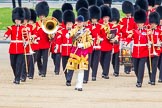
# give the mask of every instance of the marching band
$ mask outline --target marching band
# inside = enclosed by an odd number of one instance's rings
[[[37,62],[39,72],[37,73],[42,77],[46,77],[47,69],[48,57],[50,53],[55,67],[54,72],[56,76],[60,74],[61,59],[62,61],[62,65],[66,80],[66,85],[71,87],[71,84],[73,73],[77,73],[77,77],[75,90],[82,91],[83,89],[83,84],[88,83],[90,77],[92,81],[96,81],[97,77],[99,63],[102,69],[102,79],[109,79],[109,74],[111,62],[113,67],[113,76],[118,77],[120,73],[120,65],[124,65],[124,71],[127,75],[133,70],[137,78],[136,87],[140,88],[142,85],[145,69],[145,63],[147,66],[149,76],[149,80],[148,84],[152,85],[156,85],[156,74],[159,68],[159,73],[160,71],[158,82],[162,84],[162,11],[161,0],[136,0],[135,5],[129,1],[124,1],[122,4],[122,12],[126,15],[122,19],[120,16],[120,11],[116,8],[111,8],[112,0],[77,0],[76,7],[77,16],[75,17],[73,6],[69,3],[64,3],[61,9],[56,9],[53,13],[51,17],[47,17],[49,13],[49,4],[45,1],[39,2],[34,9],[23,8],[19,7],[12,10],[12,20],[14,24],[8,27],[4,35],[4,40],[10,37],[11,39],[9,51],[10,57],[10,63],[15,77],[13,83],[18,84],[21,82],[25,82],[27,78],[32,79],[34,78],[35,66],[33,65]],[[92,75],[90,76],[90,67],[92,70]],[[38,20],[36,20],[38,16]]]

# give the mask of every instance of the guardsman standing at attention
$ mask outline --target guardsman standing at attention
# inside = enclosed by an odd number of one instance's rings
[[[162,83],[162,36],[160,36],[161,50],[160,56],[159,57],[158,66],[160,73],[159,74],[159,78],[158,82],[161,83]],[[157,7],[156,12],[158,12],[160,16],[160,23],[158,27],[162,32],[162,6],[158,6],[160,7]]]
[[[89,9],[90,15],[90,30],[92,35],[93,41],[93,49],[91,62],[92,74],[92,81],[96,81],[97,74],[99,62],[101,53],[101,48],[100,44],[102,40],[102,38],[100,36],[101,28],[101,24],[98,23],[98,21],[101,17],[101,11],[99,7],[94,5],[92,5],[92,7],[91,5]]]
[[[144,24],[145,24],[145,23],[147,19],[146,11],[142,9],[138,10],[137,10],[134,15],[135,22],[137,23],[138,28],[134,30],[133,29],[133,34],[130,34],[130,36],[131,37],[127,38],[127,40],[128,44],[131,40],[134,40],[134,43],[132,56],[134,60],[133,62],[134,64],[134,69],[137,79],[136,87],[142,87],[143,80],[145,68],[145,64],[149,55],[148,44],[149,46],[148,42],[147,29]]]
[[[49,12],[49,7],[47,2],[45,1],[41,1],[43,2],[40,2],[37,4],[35,10],[36,8],[36,12],[39,19],[40,20],[36,22],[36,28],[35,28],[37,31],[37,36],[40,37],[39,45],[39,49],[37,57],[37,62],[39,73],[40,76],[42,77],[46,77],[47,65],[48,60],[48,56],[50,45],[50,41],[48,36],[49,35],[45,33],[42,28],[43,24],[42,23],[44,19],[48,16]]]
[[[74,29],[73,29],[68,33],[70,34],[66,36],[68,37],[72,37],[73,41],[72,46],[70,53],[70,58],[68,60],[67,67],[68,71],[69,69],[72,70],[73,70],[78,72],[77,77],[77,82],[75,88],[75,90],[82,91],[83,80],[84,76],[84,70],[88,70],[88,50],[87,48],[91,46],[93,42],[92,39],[91,34],[89,30],[90,29],[88,29],[83,26],[84,24],[84,17],[80,15],[77,18],[77,24]]]
[[[22,24],[24,20],[25,16],[25,12],[23,8],[18,7],[18,8],[13,9],[12,14],[12,20],[15,24],[11,26],[10,25],[4,35],[4,40],[5,40],[10,37],[11,37],[11,41],[9,50],[10,58],[10,62],[14,75],[14,79],[13,83],[18,84],[20,84],[20,80],[22,65],[24,58],[24,46],[22,34],[22,28],[23,30],[24,26],[22,26]]]
[[[55,68],[54,71],[55,75],[59,75],[60,71],[60,67],[61,55],[61,37],[60,33],[63,28],[62,27],[62,11],[60,10],[56,10],[54,11],[53,12],[52,17],[54,17],[58,20],[59,24],[59,27],[55,34],[54,38],[53,36],[54,39],[52,40],[51,51],[52,55],[50,56],[52,57]]]

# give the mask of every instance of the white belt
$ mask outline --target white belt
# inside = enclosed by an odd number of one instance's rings
[[[139,46],[148,46],[145,44],[134,44],[134,46],[138,47]]]
[[[162,47],[161,46],[160,44],[154,44],[154,46],[158,47]]]
[[[98,48],[98,49],[102,47],[100,46],[93,46],[93,48]]]
[[[72,44],[62,44],[62,46],[72,46]]]
[[[11,40],[11,43],[23,43],[23,41],[21,40]]]

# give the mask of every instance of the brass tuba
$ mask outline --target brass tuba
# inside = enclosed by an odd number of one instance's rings
[[[59,23],[56,18],[52,17],[49,17],[45,18],[42,22],[42,30],[46,33],[48,34],[48,38],[51,40],[53,38],[53,34],[56,33],[57,29],[58,31],[58,27]]]

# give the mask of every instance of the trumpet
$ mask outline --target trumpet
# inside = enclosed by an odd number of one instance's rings
[[[29,53],[26,55],[31,55],[35,53],[32,49],[31,46],[31,42],[29,38],[30,38],[31,34],[29,32],[29,28],[27,27],[25,28],[23,28],[22,31],[22,35],[24,38],[25,39],[26,38],[28,40],[24,40],[24,47],[28,47],[26,46],[29,45]]]
[[[46,33],[48,34],[48,38],[51,40],[53,38],[53,34],[56,33],[57,29],[58,30],[59,23],[57,19],[53,17],[49,17],[45,18],[42,22],[42,30]]]

